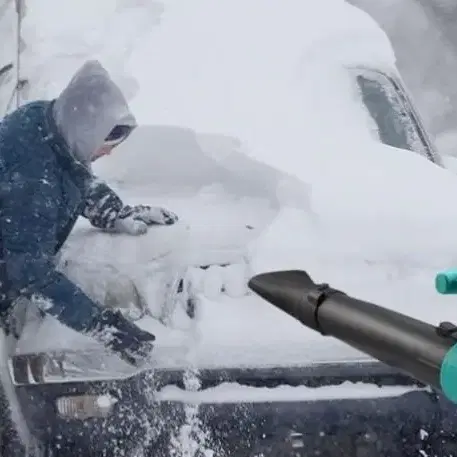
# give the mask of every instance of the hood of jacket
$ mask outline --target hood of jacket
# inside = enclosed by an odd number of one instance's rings
[[[136,120],[131,112],[127,101],[119,88],[113,81],[103,66],[97,60],[92,60],[85,63],[76,73],[67,86],[57,98],[53,105],[53,117],[59,132],[65,141],[71,153],[77,160],[90,167],[93,155],[103,144],[106,137],[115,126],[120,124],[136,127]]]

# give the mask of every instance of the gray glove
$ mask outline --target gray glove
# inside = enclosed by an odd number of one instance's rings
[[[148,226],[155,225],[173,225],[179,218],[172,212],[160,207],[152,207],[148,205],[139,205],[132,207],[126,204],[118,214],[113,226],[113,231],[120,233],[124,233],[135,236],[144,234],[147,232]]]
[[[140,220],[136,220],[131,217],[127,217],[122,219],[120,218],[116,219],[114,223],[113,231],[117,233],[125,233],[130,235],[135,236],[141,235],[146,233],[148,229],[148,225],[144,222]]]
[[[178,219],[177,215],[166,209],[158,207],[152,207],[148,205],[137,205],[133,207],[128,205],[123,207],[118,216],[118,218],[131,218],[137,221],[141,221],[148,225],[173,225]]]

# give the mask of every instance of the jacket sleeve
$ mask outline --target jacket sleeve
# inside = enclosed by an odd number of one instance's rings
[[[95,177],[94,177],[87,190],[84,204],[82,212],[82,216],[88,219],[93,226],[102,229],[113,229],[117,218],[123,213],[124,206],[122,201],[118,195],[103,181]]]
[[[61,202],[55,186],[56,178],[49,170],[54,170],[37,158],[15,170],[9,178],[8,185],[1,188],[0,230],[3,247],[3,259],[5,263],[7,276],[11,286],[15,292],[35,299],[40,309],[56,318],[69,327],[80,332],[90,332],[96,325],[102,309],[95,303],[80,289],[64,275],[56,270],[53,259],[57,242],[56,233]]]

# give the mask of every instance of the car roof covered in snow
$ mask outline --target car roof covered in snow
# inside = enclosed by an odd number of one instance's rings
[[[342,0],[326,0],[310,4],[298,0],[245,2],[238,0],[215,4],[207,0],[199,0],[188,5],[179,3],[166,10],[166,18],[133,52],[129,68],[139,82],[140,90],[134,102],[135,112],[143,123],[166,123],[191,126],[200,130],[233,128],[235,121],[252,122],[260,109],[266,111],[276,108],[268,94],[274,92],[283,92],[287,87],[297,85],[310,67],[333,64],[358,65],[393,70],[395,66],[395,57],[387,36],[377,23],[366,13]]]
[[[283,157],[302,152],[316,154],[331,141],[333,145],[350,144],[369,134],[369,117],[353,84],[354,75],[346,70],[350,67],[374,68],[389,73],[396,73],[394,53],[386,34],[369,15],[344,1],[328,0],[310,5],[299,0],[242,2],[237,0],[216,5],[207,0],[199,0],[189,5],[181,3],[166,7],[164,19],[134,51],[127,67],[136,78],[140,89],[131,106],[140,123],[166,125],[190,128],[199,133],[231,136],[241,143],[239,150],[255,159],[276,167]]]

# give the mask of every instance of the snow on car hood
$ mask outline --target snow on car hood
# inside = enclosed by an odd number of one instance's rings
[[[434,288],[434,277],[439,270],[457,264],[455,237],[457,221],[453,210],[449,210],[449,198],[457,192],[457,177],[450,171],[439,167],[411,152],[374,144],[367,144],[349,151],[333,151],[332,166],[328,166],[330,155],[317,160],[309,183],[311,190],[311,214],[286,206],[253,245],[253,268],[256,273],[281,269],[305,269],[317,281],[326,282],[359,298],[374,302],[433,324],[446,320],[455,321],[457,316],[455,297],[437,295]],[[221,308],[208,304],[206,326],[202,334],[202,344],[210,346],[213,355],[236,365],[244,362],[248,365],[277,364],[294,364],[364,358],[360,353],[330,338],[323,338],[259,299],[250,298],[232,305],[225,302],[226,314],[224,319],[219,319]],[[299,170],[299,163],[294,163],[288,171]]]
[[[161,194],[162,201],[166,206],[187,208],[186,219],[191,225],[200,221],[219,211],[216,226],[206,225],[204,238],[210,245],[213,232],[213,246],[222,246],[225,239],[242,250],[246,247],[252,257],[253,274],[269,270],[298,268],[307,270],[316,281],[324,281],[362,299],[369,300],[435,324],[442,320],[454,320],[457,314],[452,297],[439,296],[434,290],[434,276],[439,269],[455,265],[457,261],[454,245],[457,221],[452,212],[448,211],[447,197],[457,192],[457,176],[411,152],[372,144],[347,153],[337,167],[324,167],[324,159],[320,170],[316,161],[311,189],[310,207],[305,210],[285,204],[272,211],[267,197],[261,206],[258,199],[249,201],[230,198],[228,190],[213,195],[213,206],[195,191],[188,197]],[[368,360],[366,356],[344,344],[311,331],[256,296],[232,298],[221,296],[215,299],[204,298],[196,319],[183,328],[168,328],[150,318],[144,318],[139,324],[157,335],[155,364],[162,367],[181,367],[190,364],[201,367],[286,366],[325,362]],[[166,250],[174,245],[179,226],[161,229],[141,239],[121,238],[112,239],[81,224],[73,238],[74,257],[82,257],[82,253],[96,250],[98,256],[105,256],[113,266],[128,261],[138,271],[149,269],[154,249]],[[49,318],[39,329],[25,335],[19,347],[20,351],[91,347],[93,343],[61,326]],[[258,224],[255,238],[233,229],[249,217]]]

